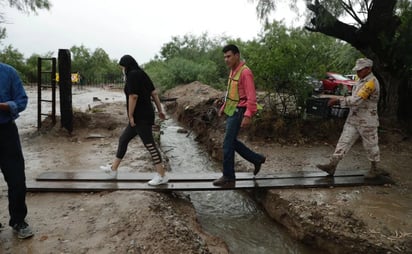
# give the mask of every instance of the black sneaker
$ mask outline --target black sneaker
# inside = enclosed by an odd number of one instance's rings
[[[14,232],[16,233],[18,238],[23,239],[25,239],[33,236],[34,234],[31,229],[29,225],[25,222],[20,223],[16,224],[12,227]]]
[[[255,164],[254,163],[255,168],[253,174],[256,175],[258,174],[261,168],[261,166],[264,162],[265,164],[266,158],[266,157],[262,155],[262,158],[260,162]]]
[[[213,185],[215,186],[228,187],[234,187],[235,185],[235,179],[231,179],[224,176],[220,177],[220,178],[213,181]]]

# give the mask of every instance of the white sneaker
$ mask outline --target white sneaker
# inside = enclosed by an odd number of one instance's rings
[[[166,184],[168,181],[169,180],[166,175],[162,177],[162,176],[157,173],[153,179],[148,182],[148,185],[157,186],[157,185]]]
[[[115,170],[112,170],[111,166],[109,165],[105,165],[107,166],[100,166],[100,169],[107,174],[112,178],[117,178],[117,172],[119,171]]]

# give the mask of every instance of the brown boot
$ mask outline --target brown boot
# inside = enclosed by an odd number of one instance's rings
[[[316,165],[317,168],[327,173],[329,174],[327,175],[333,176],[336,170],[337,166],[339,162],[339,159],[333,157],[328,164],[320,164]]]
[[[228,187],[235,187],[235,179],[231,179],[225,176],[223,176],[213,181],[213,185],[215,186]]]
[[[380,173],[377,167],[377,162],[375,161],[371,161],[371,166],[370,170],[366,173],[364,177],[365,179],[369,179],[377,177],[377,176],[381,174]]]

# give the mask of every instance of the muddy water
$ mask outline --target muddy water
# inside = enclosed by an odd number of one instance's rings
[[[283,228],[272,220],[259,208],[255,202],[242,192],[236,191],[210,191],[208,192],[187,192],[191,199],[198,214],[199,220],[205,230],[224,239],[232,253],[242,254],[246,253],[308,254],[321,253],[320,251],[314,250],[289,237]],[[172,120],[167,120],[164,125],[162,139],[162,149],[170,159],[170,163],[174,172],[202,172],[219,171],[221,166],[213,162],[206,152],[201,150],[191,136],[177,133],[179,126]],[[84,111],[88,108],[102,103],[120,101],[124,101],[124,96],[121,92],[117,92],[98,89],[87,89],[82,91],[73,90],[73,104],[75,109]],[[27,89],[30,103],[17,122],[20,133],[33,132],[37,126],[37,103],[36,98],[37,94],[35,89]],[[43,105],[44,112],[49,112],[49,105]],[[100,99],[93,101],[93,96]],[[59,113],[59,103],[57,109]]]
[[[187,192],[197,212],[199,220],[205,230],[224,239],[232,253],[289,254],[312,254],[320,252],[302,244],[288,236],[284,229],[272,220],[259,208],[255,202],[241,191],[219,191]],[[162,141],[162,149],[170,159],[170,164],[173,172],[203,172],[218,171],[221,166],[213,162],[204,151],[201,150],[190,135],[176,133],[180,127],[172,120],[167,120],[164,125],[164,135],[161,137]]]

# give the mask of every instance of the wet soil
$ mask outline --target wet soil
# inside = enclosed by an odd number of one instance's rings
[[[138,191],[121,191],[90,193],[28,193],[26,198],[28,209],[27,221],[32,227],[35,233],[34,237],[24,240],[18,239],[7,225],[9,217],[7,207],[7,186],[2,178],[0,197],[1,202],[0,221],[4,226],[0,231],[0,254],[89,253],[164,253],[168,254],[183,253],[228,253],[228,248],[223,241],[202,231],[197,221],[195,210],[190,202],[177,194],[168,194]],[[44,119],[42,129],[38,132],[36,128],[37,118],[36,90],[28,88],[29,105],[17,122],[19,129],[26,165],[27,182],[33,181],[39,173],[50,171],[99,171],[99,166],[111,162],[115,155],[118,138],[126,122],[124,96],[121,91],[107,91],[99,89],[74,90],[73,101],[75,130],[70,134],[64,129],[60,128],[59,119],[56,125],[52,127],[50,119]],[[120,172],[153,172],[150,156],[139,139],[134,139],[129,145],[128,152],[119,168]]]
[[[148,192],[118,191],[94,193],[28,193],[27,198],[29,213],[27,219],[35,232],[35,236],[27,240],[18,240],[8,226],[0,230],[0,253],[229,253],[227,246],[223,241],[202,231],[191,203],[179,196]],[[380,129],[381,167],[390,173],[396,185],[315,189],[299,189],[260,191],[250,193],[266,210],[273,219],[284,225],[290,234],[308,244],[322,248],[332,253],[412,253],[412,172],[410,168],[412,157],[412,140],[397,130]],[[121,92],[98,90],[74,91],[75,131],[70,135],[58,125],[36,132],[36,92],[29,89],[30,107],[23,113],[18,122],[26,164],[27,181],[32,181],[40,172],[53,171],[97,170],[100,165],[112,162],[117,146],[117,140],[126,121],[124,99]],[[315,164],[326,161],[333,151],[343,122],[309,119],[303,123],[286,124],[283,120],[274,118],[241,132],[240,139],[255,150],[267,156],[267,160],[262,169],[261,173],[315,171]],[[178,99],[174,102],[166,102],[165,106],[170,114],[182,123],[217,161],[221,160],[221,146],[224,128],[224,118],[216,118],[216,108],[213,104],[224,94],[206,85],[197,82],[179,87],[165,93],[166,97]],[[120,172],[153,172],[150,157],[139,140],[135,139],[129,146],[128,152],[120,168]],[[369,166],[361,144],[357,143],[340,165],[337,170],[367,170]],[[4,181],[0,181],[1,187],[0,198],[2,206],[0,210],[0,222],[4,225],[8,222],[7,203],[7,188]],[[253,167],[241,158],[236,156],[236,171],[252,171]]]
[[[286,227],[290,234],[306,243],[333,253],[412,253],[412,172],[410,168],[412,161],[412,139],[397,129],[379,128],[381,159],[380,167],[389,173],[395,185],[333,188],[291,189],[260,191],[252,193],[272,218]],[[263,125],[261,119],[256,120],[253,127],[241,131],[240,139],[256,151],[267,156],[267,161],[262,167],[262,173],[309,171],[316,171],[315,164],[327,162],[333,151],[344,122],[342,119],[329,119],[309,118],[305,121],[285,125],[284,120],[274,118]],[[224,118],[218,118],[214,113],[216,109],[215,103],[223,94],[206,85],[196,82],[191,84],[178,87],[167,92],[165,96],[178,98],[176,102],[165,104],[171,113],[197,135],[197,139],[215,159],[221,160],[221,151],[224,129]],[[359,141],[338,166],[338,170],[369,170],[369,165],[365,153]],[[236,171],[252,171],[254,167],[238,156],[236,160]]]

